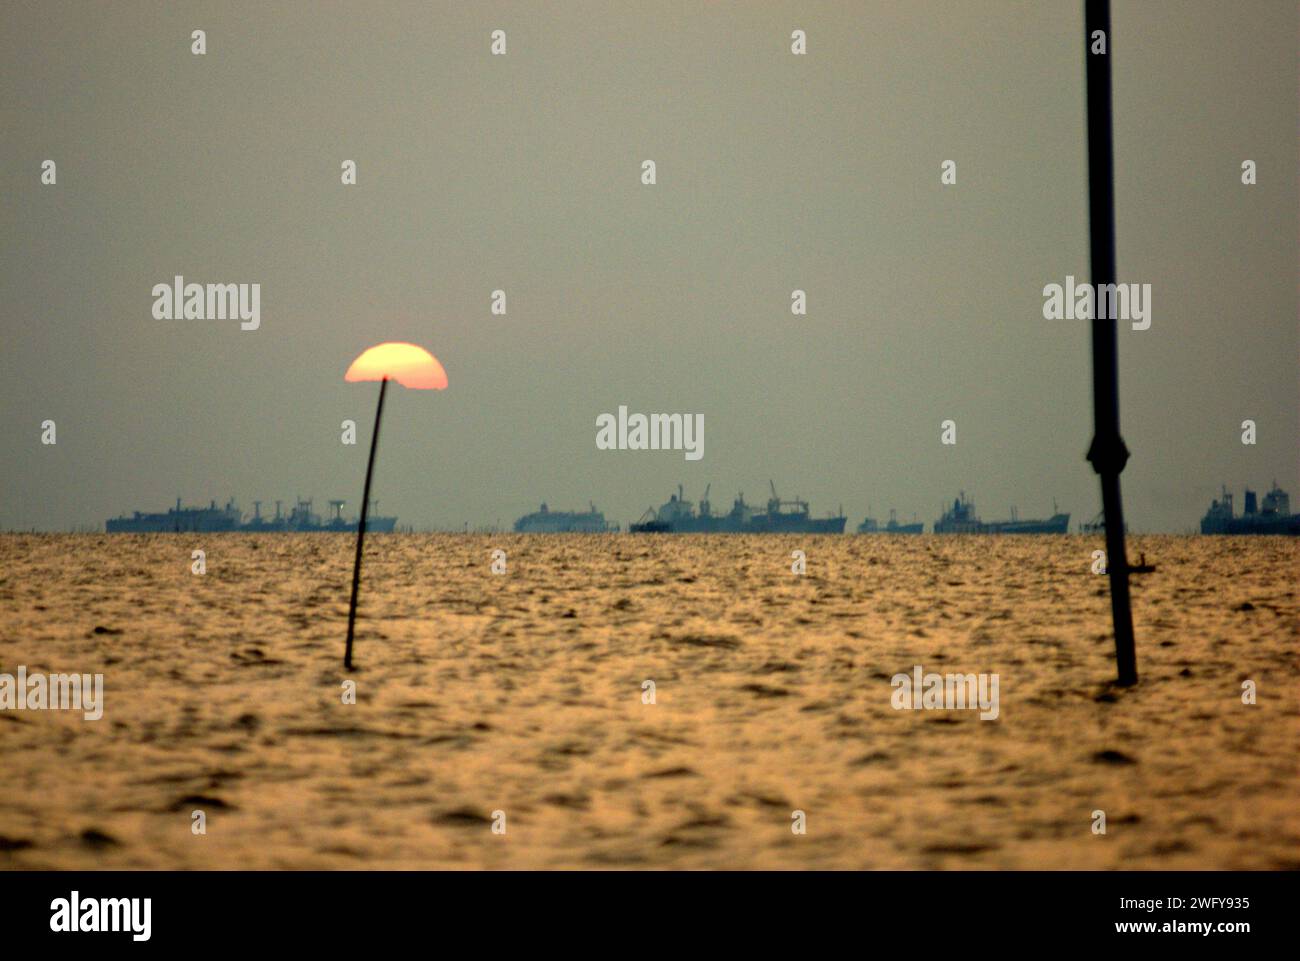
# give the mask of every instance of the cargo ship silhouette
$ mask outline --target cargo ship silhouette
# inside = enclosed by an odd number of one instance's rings
[[[1068,531],[1069,514],[1057,511],[1054,504],[1054,513],[1050,519],[1043,519],[1019,520],[1013,507],[1011,519],[1006,521],[981,522],[975,514],[974,504],[962,493],[934,524],[933,531],[937,534],[1062,534]]]
[[[1083,534],[1100,534],[1104,535],[1106,527],[1105,522],[1104,511],[1099,511],[1090,521],[1078,523],[1078,533]],[[1129,531],[1129,527],[1126,522],[1124,528],[1126,535]],[[1130,570],[1134,569],[1130,566]]]
[[[1257,507],[1256,492],[1245,488],[1244,515],[1234,516],[1233,496],[1223,486],[1221,498],[1213,501],[1211,506],[1201,521],[1201,533],[1220,535],[1230,534],[1271,535],[1300,535],[1300,514],[1291,514],[1289,503],[1289,495],[1278,487],[1274,480],[1272,489],[1264,495],[1262,509]]]
[[[246,521],[242,512],[231,498],[222,509],[213,500],[208,507],[183,507],[179,497],[175,506],[162,513],[135,513],[107,520],[105,525],[106,533],[229,532],[357,532],[358,520],[342,518],[343,499],[328,501],[334,515],[325,521],[312,510],[313,500],[299,498],[289,515],[282,514],[281,501],[276,501],[276,513],[272,518],[261,515],[261,501],[255,501],[254,515]],[[372,507],[376,512],[367,518],[366,532],[393,532],[397,518],[377,516],[377,500],[371,500]]]
[[[685,500],[682,488],[657,510],[651,508],[629,527],[630,533],[843,533],[846,520],[843,514],[824,518],[812,518],[808,502],[801,499],[783,500],[777,495],[774,483],[770,481],[772,496],[767,502],[765,511],[760,512],[744,502],[743,494],[738,495],[730,512],[723,514],[714,514],[709,499],[711,484],[707,486],[697,512],[692,502]]]
[[[596,510],[594,503],[590,504],[590,510],[583,512],[561,511],[551,511],[544,501],[538,511],[520,517],[514,524],[514,531],[524,533],[593,533],[618,532],[618,524],[610,525],[602,513]]]
[[[914,515],[912,523],[900,524],[897,520],[897,511],[891,508],[889,519],[884,528],[880,526],[875,518],[867,516],[857,528],[857,533],[919,534],[923,533],[924,523],[916,522]]]

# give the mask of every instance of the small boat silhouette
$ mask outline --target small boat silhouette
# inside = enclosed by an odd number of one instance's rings
[[[1153,564],[1147,564],[1145,558],[1145,554],[1141,552],[1138,565],[1130,565],[1129,572],[1133,574],[1142,574],[1154,572],[1157,567]]]

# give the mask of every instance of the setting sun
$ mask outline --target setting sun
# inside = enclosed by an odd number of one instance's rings
[[[352,362],[345,375],[345,381],[352,382],[391,379],[408,388],[419,389],[445,389],[448,385],[447,375],[441,363],[425,349],[413,344],[401,342],[387,342],[367,349]]]

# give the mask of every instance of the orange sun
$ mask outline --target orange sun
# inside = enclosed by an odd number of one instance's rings
[[[369,348],[354,360],[345,374],[345,381],[352,382],[391,379],[408,388],[419,389],[445,389],[448,385],[447,375],[441,363],[425,349],[413,344],[401,342],[387,342]]]

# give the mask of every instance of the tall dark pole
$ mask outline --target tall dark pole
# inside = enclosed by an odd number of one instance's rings
[[[344,663],[345,669],[351,669],[355,618],[357,606],[364,537],[366,528],[372,476],[380,430],[380,423],[388,378],[384,376],[381,385],[364,486],[356,547]]]
[[[1117,662],[1117,684],[1128,686],[1138,682],[1119,476],[1130,456],[1119,430],[1117,338],[1117,323],[1114,317],[1103,317],[1102,298],[1094,299],[1094,316],[1091,327],[1095,430],[1087,457],[1100,477]],[[1089,189],[1090,253],[1093,285],[1116,283],[1113,169],[1112,106],[1110,57],[1112,49],[1109,0],[1085,0],[1085,39]],[[1099,30],[1104,43],[1104,52],[1093,52]]]

